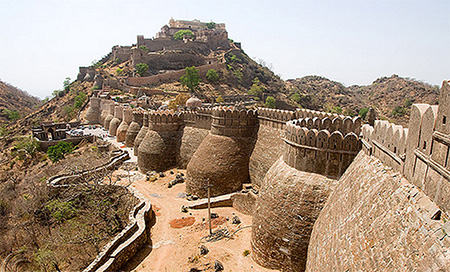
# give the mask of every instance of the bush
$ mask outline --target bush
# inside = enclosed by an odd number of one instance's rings
[[[84,92],[80,92],[75,98],[74,107],[76,109],[80,109],[85,101],[87,97],[85,93]]]
[[[363,119],[365,119],[367,114],[369,110],[369,108],[362,108],[359,112],[359,116]]]
[[[276,101],[274,97],[270,96],[269,95],[266,99],[265,106],[269,108],[275,108],[276,106]]]
[[[249,95],[252,95],[256,97],[260,97],[261,95],[265,90],[265,88],[261,86],[260,87],[260,82],[258,78],[256,77],[252,80],[253,84],[251,88],[248,92]]]
[[[189,95],[183,93],[179,93],[175,98],[176,99],[171,100],[168,105],[169,109],[173,109],[174,110],[178,109],[179,106],[183,106],[185,105],[187,100],[189,99]]]
[[[354,117],[355,115],[355,113],[352,109],[346,108],[343,110],[343,114],[347,116]]]
[[[139,47],[142,51],[147,52],[149,50],[148,47],[147,47],[144,45],[140,46]]]
[[[216,82],[219,78],[218,74],[217,74],[216,70],[212,69],[209,69],[207,72],[206,77],[208,80],[209,81],[212,83]]]
[[[140,63],[136,65],[136,70],[138,74],[142,77],[147,72],[149,68],[148,64],[144,63]]]
[[[177,40],[182,40],[184,36],[186,36],[193,37],[194,35],[192,31],[190,30],[179,30],[181,31],[177,31],[173,36],[174,39]]]
[[[14,156],[18,156],[20,160],[21,159],[24,159],[23,155],[26,154],[31,155],[29,156],[34,156],[35,154],[39,149],[39,144],[36,139],[30,136],[29,137],[23,136],[25,137],[20,137],[14,141],[14,147],[15,151],[11,154]]]
[[[70,154],[73,150],[73,145],[72,143],[64,142],[59,142],[57,145],[49,147],[47,153],[47,154],[49,158],[52,162],[56,162],[64,158],[66,154]]]
[[[216,23],[214,22],[209,22],[211,23],[207,23],[206,25],[208,29],[212,29],[216,28]]]
[[[119,68],[117,68],[116,71],[116,75],[118,76],[123,74],[123,69]]]
[[[198,86],[200,81],[199,72],[199,70],[194,66],[190,67],[186,67],[185,69],[185,73],[184,75],[180,77],[181,84],[186,87],[188,87],[193,93]]]
[[[223,103],[224,101],[223,97],[222,96],[218,96],[216,99],[216,102],[219,103]]]
[[[65,202],[61,202],[60,200],[56,199],[51,201],[45,206],[47,210],[51,213],[51,217],[57,221],[57,222],[61,223],[66,220],[68,220],[74,217],[76,213],[76,211],[71,201]]]
[[[400,117],[405,115],[406,113],[406,109],[400,106],[396,106],[392,111],[392,115],[395,117]]]
[[[9,120],[13,121],[17,121],[21,117],[19,112],[17,110],[13,110],[5,109],[3,110],[3,114],[7,115]]]

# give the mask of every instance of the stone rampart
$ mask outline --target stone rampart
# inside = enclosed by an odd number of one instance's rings
[[[212,109],[210,108],[198,108],[194,111],[184,111],[182,112],[182,116],[185,126],[193,127],[210,130],[211,129],[212,115]]]
[[[386,166],[373,156],[368,156],[362,151],[340,179],[327,201],[314,226],[309,245],[306,271],[450,271],[449,253],[450,239],[448,235],[450,228],[450,222],[447,216],[443,214],[433,201],[416,186],[407,181],[400,173]]]
[[[89,124],[99,124],[101,112],[100,111],[100,99],[96,97],[90,97],[90,102],[89,107],[86,113],[86,120],[87,120]]]
[[[144,77],[131,77],[127,78],[127,84],[133,86],[139,87],[139,86],[160,84],[167,82],[177,81],[185,74],[185,70],[184,69],[180,70],[174,71],[164,73],[152,76]],[[213,69],[218,70],[226,68],[226,64],[220,63],[216,63],[210,64],[203,65],[196,67],[199,71],[200,77],[204,79],[206,74],[209,69]]]
[[[350,164],[361,148],[361,145],[358,136],[352,132],[344,135],[338,130],[331,132],[325,129],[318,130],[314,128],[309,129],[303,126],[305,123],[305,119],[301,119],[287,122],[285,132],[285,147],[284,160],[290,166],[298,170],[303,171],[317,173],[323,175],[337,178],[340,177]]]
[[[211,190],[211,195],[216,196],[237,191],[241,188],[243,183],[248,183],[249,179],[249,160],[254,144],[254,137],[257,127],[257,117],[256,112],[229,108],[215,107],[212,112],[212,122],[211,131],[201,143],[189,162],[187,166],[187,192],[202,197],[206,197],[206,190],[203,188],[209,183],[212,185]]]
[[[450,115],[450,87],[448,81],[444,81],[441,90],[439,101],[439,106],[435,105],[431,106],[427,104],[414,104],[411,109],[409,129],[404,128],[390,123],[386,121],[376,121],[374,127],[367,125],[363,126],[362,138],[363,148],[367,154],[370,154],[378,158],[384,163],[405,175],[408,180],[421,189],[442,209],[448,213],[450,210],[450,202],[447,197],[450,193],[450,164],[449,160],[450,146],[450,127],[448,119]]]
[[[109,134],[113,136],[117,136],[116,135],[117,130],[121,123],[123,119],[123,107],[119,105],[116,105],[114,108],[114,117],[111,121],[109,125]]]
[[[144,111],[133,111],[132,115],[132,121],[129,126],[125,137],[125,142],[128,147],[133,147],[134,145],[135,140],[143,124],[143,121]]]
[[[154,112],[149,112],[148,117],[149,126],[148,131],[139,146],[138,151],[138,165],[141,171],[146,172],[151,170],[160,171],[176,166],[178,155],[179,157],[179,152],[183,130],[183,121],[180,113],[175,113],[168,111],[152,111]]]
[[[124,142],[126,138],[126,134],[129,126],[130,123],[131,125],[132,117],[132,109],[130,108],[123,108],[123,117],[122,121],[117,129],[116,134],[117,143],[118,142]]]
[[[258,125],[257,112],[252,110],[234,110],[233,107],[214,107],[212,113],[211,134],[232,137],[252,137],[255,133]]]

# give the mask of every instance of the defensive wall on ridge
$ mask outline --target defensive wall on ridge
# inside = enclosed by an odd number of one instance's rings
[[[308,253],[306,271],[327,271],[331,270],[344,271],[392,271],[396,270],[419,271],[450,271],[450,236],[449,206],[450,182],[449,167],[450,126],[447,121],[450,114],[450,89],[448,81],[444,81],[440,92],[439,105],[416,104],[412,105],[410,120],[408,129],[385,121],[377,120],[373,126],[365,124],[362,128],[362,150],[340,180],[328,199],[313,228]]]

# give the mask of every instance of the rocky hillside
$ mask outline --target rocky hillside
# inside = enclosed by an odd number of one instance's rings
[[[5,123],[16,120],[20,116],[24,116],[30,113],[36,109],[35,107],[41,103],[39,99],[30,95],[24,91],[21,90],[7,83],[0,81],[0,124]]]
[[[286,87],[290,99],[298,105],[303,107],[308,108],[352,115],[358,114],[361,109],[372,107],[376,110],[380,119],[388,119],[396,123],[404,125],[408,124],[410,108],[413,103],[420,103],[437,104],[439,95],[439,87],[431,85],[408,78],[403,78],[396,75],[388,77],[383,77],[376,80],[370,85],[366,86],[362,86],[354,85],[346,88],[343,84],[318,76],[308,76],[293,80],[286,80]]]

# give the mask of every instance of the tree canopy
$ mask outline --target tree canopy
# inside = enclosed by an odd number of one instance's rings
[[[149,68],[149,66],[145,63],[140,63],[136,65],[136,70],[138,74],[142,77],[146,73]]]
[[[186,67],[185,69],[185,73],[182,77],[181,75],[180,82],[181,82],[183,86],[187,87],[192,92],[194,92],[198,87],[200,80],[199,74],[199,70],[194,66],[190,67]]]
[[[193,37],[194,35],[192,31],[190,30],[180,30],[176,32],[173,36],[174,39],[177,40],[182,40],[184,36],[188,36]]]

